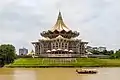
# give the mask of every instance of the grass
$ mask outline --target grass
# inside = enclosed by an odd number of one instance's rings
[[[54,59],[48,58],[22,58],[15,60],[16,61],[12,64],[7,65],[4,67],[120,67],[120,59],[105,59],[91,58],[77,58],[76,60],[70,61],[63,61],[61,62],[60,60],[56,59],[52,58]]]

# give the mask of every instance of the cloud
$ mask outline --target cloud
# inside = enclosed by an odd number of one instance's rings
[[[89,41],[89,45],[98,46],[105,46],[109,49],[119,49],[120,45],[120,39],[118,35],[120,34],[120,27],[119,29],[120,23],[119,24],[120,16],[120,9],[119,11],[120,5],[119,6],[120,2],[119,0],[49,0],[51,1],[45,0],[1,0],[0,3],[0,43],[11,43],[15,45],[17,49],[24,46],[25,47],[29,48],[27,49],[31,49],[33,48],[31,42],[32,41],[37,40],[41,38],[40,34],[43,30],[47,30],[51,28],[55,23],[58,13],[59,9],[60,9],[64,18],[64,20],[67,26],[71,28],[72,30],[76,30],[80,31],[80,36],[78,37],[88,41]]]

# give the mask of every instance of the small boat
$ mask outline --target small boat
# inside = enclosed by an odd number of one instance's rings
[[[98,71],[95,69],[82,69],[78,70],[78,69],[75,71],[79,74],[96,74]]]

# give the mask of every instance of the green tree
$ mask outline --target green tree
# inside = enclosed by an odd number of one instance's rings
[[[90,52],[97,55],[98,55],[101,53],[97,50],[93,50],[93,51]]]
[[[114,51],[112,50],[110,50],[108,54],[109,55],[115,54],[114,53]]]
[[[105,50],[101,52],[102,54],[106,55],[108,52],[109,51]]]
[[[113,54],[110,55],[110,58],[115,59],[116,58],[120,58],[120,51],[119,50],[117,51]]]
[[[8,44],[4,44],[0,46],[0,62],[2,65],[12,63],[14,61],[15,57],[15,47],[12,45]]]
[[[5,63],[4,64],[4,60],[2,56],[0,54],[0,67],[3,67]]]
[[[110,57],[110,59],[115,59],[116,57],[116,55],[115,54],[111,54]]]
[[[102,52],[104,55],[110,55],[114,54],[114,51],[112,50],[109,51],[105,50]]]
[[[120,51],[116,51],[115,56],[116,58],[120,58]]]

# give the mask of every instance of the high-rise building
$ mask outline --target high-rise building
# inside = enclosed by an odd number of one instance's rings
[[[82,40],[81,39],[77,39],[75,38],[79,36],[79,32],[70,30],[65,24],[63,21],[62,16],[60,11],[58,17],[58,18],[56,22],[56,23],[51,30],[44,31],[41,33],[40,34],[43,38],[38,40],[37,42],[32,42],[33,46],[34,44],[35,50],[35,55],[45,57],[78,57],[85,54],[86,50],[85,46],[87,46],[85,45],[89,43],[87,42],[82,42]]]
[[[27,55],[28,53],[28,49],[24,48],[20,48],[19,51],[19,55]]]

